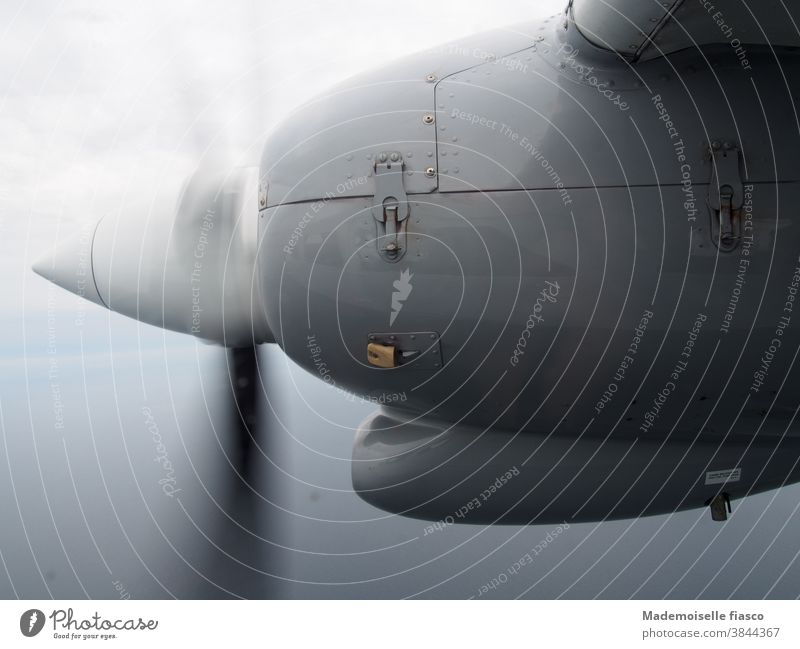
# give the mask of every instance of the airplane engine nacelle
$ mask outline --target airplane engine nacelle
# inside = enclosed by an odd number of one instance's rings
[[[268,322],[283,350],[299,365],[344,389],[423,417],[492,429],[604,433],[653,436],[751,434],[766,412],[784,422],[795,406],[791,390],[782,390],[800,332],[781,321],[797,287],[799,223],[784,211],[800,199],[799,141],[790,89],[800,84],[800,61],[795,50],[752,44],[746,70],[729,44],[712,43],[633,63],[588,41],[568,14],[514,28],[512,37],[494,35],[441,48],[345,84],[299,109],[267,139],[261,165],[259,274],[264,282]],[[775,356],[768,373],[759,372],[765,352]]]
[[[432,519],[447,514],[523,461],[527,466],[480,516],[524,523],[532,511],[545,520],[620,517],[669,511],[710,502],[718,519],[729,499],[797,480],[796,380],[800,222],[791,212],[800,201],[800,131],[796,108],[800,74],[800,42],[780,0],[747,3],[719,0],[738,37],[727,40],[702,3],[571,1],[563,14],[435,48],[344,83],[294,111],[266,140],[259,170],[237,170],[226,176],[196,175],[184,190],[176,214],[163,218],[104,218],[91,238],[74,239],[37,265],[37,271],[74,292],[139,320],[234,346],[275,340],[295,363],[322,379],[387,407],[363,425],[354,450],[354,485],[365,498],[382,508]],[[629,477],[657,487],[628,491]]]

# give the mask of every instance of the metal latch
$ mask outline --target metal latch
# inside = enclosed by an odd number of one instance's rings
[[[392,368],[406,366],[419,370],[438,371],[442,366],[442,354],[439,334],[435,332],[408,332],[406,333],[372,333],[368,335],[367,348],[367,360],[371,365],[382,368]]]
[[[373,215],[377,224],[377,233],[376,242],[379,253],[386,261],[395,262],[401,259],[406,251],[406,227],[409,214],[409,206],[403,180],[404,163],[400,152],[381,152],[376,156],[374,166],[375,190],[373,209]]]
[[[723,251],[730,251],[735,249],[741,241],[741,209],[743,202],[743,186],[740,170],[740,152],[738,146],[731,142],[720,143],[715,140],[710,147],[712,166],[712,174],[708,192],[708,203],[711,213],[711,240]]]
[[[398,362],[398,349],[392,345],[383,345],[378,343],[370,342],[367,349],[368,353],[368,362],[373,365],[384,368],[392,368],[397,366]]]

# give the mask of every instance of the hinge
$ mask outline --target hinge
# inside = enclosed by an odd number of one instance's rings
[[[741,209],[743,202],[743,184],[740,171],[740,151],[735,143],[727,141],[722,144],[716,140],[710,147],[712,174],[708,192],[708,203],[711,213],[711,239],[721,251],[730,251],[735,249],[741,241]]]
[[[373,206],[373,215],[377,225],[377,235],[376,240],[378,251],[384,260],[394,262],[400,260],[406,252],[406,229],[409,213],[409,206],[403,180],[404,164],[401,153],[395,151],[381,153],[376,156],[374,166],[375,192]]]

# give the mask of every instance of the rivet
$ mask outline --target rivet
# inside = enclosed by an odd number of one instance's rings
[[[430,333],[430,338],[433,339],[435,339],[436,338],[436,334],[432,333],[431,335]]]
[[[719,141],[713,141],[712,144],[712,149],[717,150],[719,150],[721,145]]]
[[[416,339],[416,335],[415,334],[411,334],[410,337],[410,339],[414,340]]]

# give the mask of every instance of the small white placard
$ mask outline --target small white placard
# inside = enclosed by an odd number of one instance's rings
[[[741,472],[741,468],[738,467],[733,469],[710,471],[706,473],[705,484],[707,485],[720,484],[728,482],[737,482],[740,480]]]

